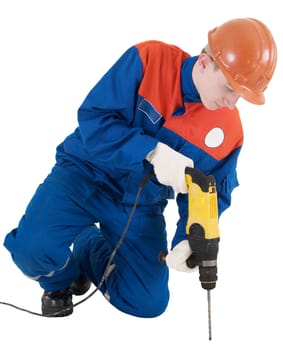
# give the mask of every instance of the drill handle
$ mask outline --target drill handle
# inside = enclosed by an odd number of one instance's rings
[[[189,243],[191,247],[193,254],[186,260],[188,267],[193,268],[197,266],[199,267],[199,277],[201,284],[204,289],[211,289],[215,288],[217,279],[217,259],[218,251],[219,237],[211,239],[206,239],[204,230],[202,226],[198,224],[193,224],[190,228],[188,238]]]
[[[192,254],[186,261],[187,266],[192,269],[196,267],[197,265],[198,267],[198,260],[195,254],[193,252]]]

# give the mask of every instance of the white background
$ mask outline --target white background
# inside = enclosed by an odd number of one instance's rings
[[[283,349],[282,328],[282,195],[282,140],[281,133],[282,113],[280,108],[282,85],[282,16],[278,0],[258,1],[239,0],[233,3],[226,0],[202,1],[177,0],[143,1],[106,0],[102,1],[72,0],[0,0],[0,108],[1,118],[0,141],[1,168],[0,177],[0,237],[3,242],[6,233],[16,226],[38,184],[44,179],[54,163],[55,148],[76,126],[77,109],[90,89],[128,47],[142,40],[159,39],[179,46],[195,56],[207,42],[207,31],[227,20],[238,17],[255,17],[268,24],[278,44],[279,61],[275,75],[266,94],[267,103],[263,106],[254,106],[243,101],[239,102],[245,134],[245,143],[238,163],[238,174],[241,185],[233,192],[233,206],[224,213],[220,222],[221,240],[218,263],[219,279],[216,289],[212,291],[212,341],[208,342],[206,292],[199,286],[198,273],[188,275],[172,271],[170,279],[171,299],[167,312],[155,319],[141,319],[121,313],[108,304],[99,293],[75,309],[73,316],[59,319],[44,319],[0,305],[1,338],[0,349],[15,349],[21,347],[32,349],[101,349],[105,347],[109,349],[243,349],[265,347],[272,349]],[[16,267],[1,242],[0,251],[0,299],[39,312],[42,291],[38,284],[26,278]],[[173,201],[166,210],[169,238],[173,235],[177,218]]]

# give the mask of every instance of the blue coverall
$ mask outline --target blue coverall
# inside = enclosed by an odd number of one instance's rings
[[[219,215],[230,206],[232,190],[238,185],[236,169],[237,161],[243,140],[243,134],[238,109],[210,111],[203,106],[192,80],[192,68],[198,57],[192,57],[178,47],[157,41],[147,41],[129,48],[92,89],[78,110],[78,128],[58,146],[56,152],[56,163],[50,173],[36,191],[17,227],[7,234],[4,245],[10,252],[15,263],[25,275],[39,282],[42,288],[49,291],[65,289],[82,273],[98,285],[103,274],[109,258],[124,229],[134,202],[140,183],[153,169],[152,165],[145,159],[148,153],[154,149],[159,141],[165,143],[177,151],[193,159],[195,167],[207,174],[214,174],[217,183]],[[125,238],[113,260],[114,267],[103,284],[101,290],[111,303],[121,311],[140,317],[153,317],[161,314],[166,308],[169,300],[168,277],[168,267],[158,261],[160,251],[168,251],[165,219],[163,213],[169,199],[174,199],[173,189],[159,183],[154,176],[144,185],[135,214]],[[171,248],[186,237],[185,228],[188,216],[187,194],[179,194],[176,198],[180,214],[175,235],[171,243]],[[215,143],[212,136],[220,132],[223,137]]]

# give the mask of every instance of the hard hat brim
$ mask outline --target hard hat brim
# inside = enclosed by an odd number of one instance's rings
[[[229,83],[234,90],[236,92],[244,99],[249,102],[253,104],[259,105],[263,105],[265,102],[265,97],[263,92],[258,92],[252,91],[238,83],[230,77],[226,76],[226,77],[229,82]]]
[[[223,66],[222,62],[215,60],[217,63],[223,74],[235,92],[239,94],[242,98],[251,103],[257,105],[263,105],[265,102],[265,98],[264,93],[259,91],[257,92],[251,90],[234,80],[224,68],[223,70]]]

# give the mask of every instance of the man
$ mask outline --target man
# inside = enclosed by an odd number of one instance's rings
[[[42,314],[49,316],[66,316],[73,312],[72,296],[86,293],[92,281],[116,308],[129,314],[141,317],[154,317],[165,311],[169,300],[168,279],[168,266],[181,271],[188,271],[186,260],[192,252],[186,237],[185,226],[188,218],[187,198],[184,171],[187,166],[196,168],[206,174],[213,174],[217,181],[219,215],[231,205],[231,192],[238,184],[236,167],[243,140],[241,121],[235,105],[240,96],[253,104],[264,104],[264,91],[274,72],[277,58],[276,44],[268,28],[255,18],[232,19],[210,31],[208,35],[208,44],[200,55],[192,57],[178,47],[157,41],[143,42],[129,48],[102,78],[89,93],[78,110],[78,128],[57,147],[56,164],[43,183],[37,189],[17,227],[6,236],[4,245],[9,250],[16,265],[29,277],[37,281],[44,290],[42,298]],[[175,191],[180,216],[170,250],[166,259],[167,265],[161,264],[158,259],[160,251],[168,252],[165,220],[163,213],[169,199],[173,199]],[[110,264],[109,259],[118,243],[129,217],[140,184],[153,170],[156,175],[145,182],[132,220],[123,241]]]

